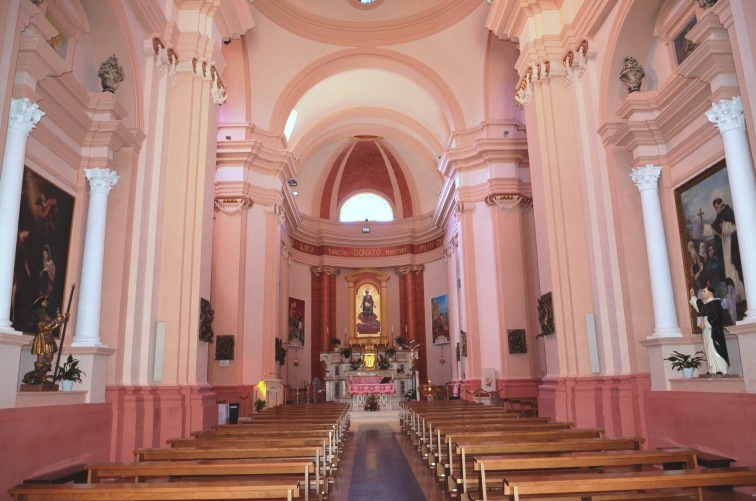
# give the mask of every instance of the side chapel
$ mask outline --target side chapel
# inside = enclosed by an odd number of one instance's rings
[[[235,402],[246,417],[258,398],[269,404],[359,398],[359,384],[384,384],[387,405],[414,390],[423,398],[454,390],[458,396],[536,397],[540,414],[583,427],[602,427],[609,436],[643,436],[649,448],[686,445],[756,466],[752,437],[756,413],[756,34],[756,2],[749,0],[327,0],[7,0],[0,2],[0,443],[15,456],[0,469],[0,490],[69,462],[130,461],[133,450],[218,424],[218,403]],[[712,354],[707,328],[696,310],[707,290],[724,308],[725,365],[703,364],[689,380],[666,360],[675,352]],[[55,372],[60,355],[78,358],[85,377],[72,391],[25,391]],[[31,313],[44,299],[50,319],[59,318],[52,357],[33,346],[41,325]]]

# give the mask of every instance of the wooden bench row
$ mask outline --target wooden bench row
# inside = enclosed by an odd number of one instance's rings
[[[223,431],[195,432],[194,438],[168,440],[170,447],[135,450],[135,462],[91,464],[86,466],[89,484],[44,485],[22,484],[9,491],[15,500],[80,500],[96,499],[122,500],[145,499],[293,499],[302,496],[307,500],[313,485],[321,496],[327,487],[327,474],[339,450],[336,440],[337,432],[341,437],[348,423],[347,405],[319,405],[317,409],[293,409],[289,412],[267,411],[255,416],[267,416],[249,424],[233,425],[235,429],[222,425]]]
[[[726,485],[756,485],[756,468],[698,468],[699,451],[691,449],[642,450],[643,439],[639,437],[619,438],[604,438],[601,430],[577,430],[568,423],[562,427],[549,427],[545,422],[512,426],[501,410],[481,409],[480,405],[455,402],[412,402],[403,411],[403,430],[412,436],[420,453],[436,471],[437,478],[451,499],[458,498],[466,501],[510,499],[549,499],[562,498],[603,500],[614,499],[670,499],[682,496],[702,499],[702,488]]]

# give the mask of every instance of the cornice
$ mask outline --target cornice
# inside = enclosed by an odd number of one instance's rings
[[[146,33],[152,33],[160,35],[164,35],[168,20],[165,16],[163,11],[160,7],[161,3],[153,0],[131,0],[126,4],[131,7],[131,11],[139,22]]]
[[[246,34],[249,30],[255,27],[254,19],[252,14],[249,0],[223,0],[220,4],[218,9],[213,16],[213,20],[216,24],[220,33],[223,38],[238,38],[242,35]]]
[[[615,138],[611,141],[613,144],[627,146],[644,142],[648,140],[664,142],[671,140],[693,122],[703,119],[703,114],[709,106],[710,88],[704,82],[688,79],[678,75],[672,75],[657,91],[629,94],[622,106],[616,111],[619,117],[627,120],[626,124],[618,130]],[[643,140],[643,130],[654,131],[653,137],[648,136]]]
[[[494,0],[492,7],[486,22],[486,27],[494,33],[500,39],[507,40],[518,41],[523,29],[530,18],[547,10],[559,10],[563,0]]]

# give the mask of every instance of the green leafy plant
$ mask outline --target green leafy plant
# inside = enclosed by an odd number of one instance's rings
[[[702,351],[698,351],[693,355],[683,354],[676,351],[673,351],[671,355],[663,360],[671,361],[671,365],[674,370],[681,371],[685,368],[689,368],[698,369],[706,359],[701,355],[705,355]]]
[[[258,413],[262,412],[265,408],[267,404],[265,400],[261,399],[256,399],[254,402],[254,410],[257,414]]]
[[[333,350],[334,349],[342,344],[340,339],[339,339],[335,337],[330,340],[330,344]]]
[[[404,396],[405,400],[415,400],[417,395],[416,392],[416,390],[412,389],[410,389],[410,390],[406,392]]]
[[[376,411],[380,410],[379,401],[377,397],[373,394],[369,394],[366,398],[364,409],[366,411]]]
[[[344,359],[348,360],[351,358],[352,354],[353,353],[351,348],[347,347],[346,347],[342,349],[341,354]]]
[[[68,357],[63,365],[58,367],[58,372],[55,381],[67,380],[82,383],[81,375],[86,375],[79,367],[79,360],[74,358],[70,353]]]
[[[401,347],[404,345],[404,338],[400,336],[395,339],[395,342],[396,346]]]
[[[287,350],[283,346],[283,341],[279,338],[275,338],[275,359],[280,365],[284,365],[287,353]]]
[[[385,350],[385,355],[390,359],[394,357],[396,353],[396,352],[395,348],[391,347],[390,347]]]

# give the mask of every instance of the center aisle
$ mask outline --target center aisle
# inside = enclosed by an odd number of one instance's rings
[[[398,423],[354,423],[350,431],[329,500],[338,501],[444,501],[444,495],[434,483],[429,470],[423,466],[418,455],[413,449],[408,437],[400,433]]]

